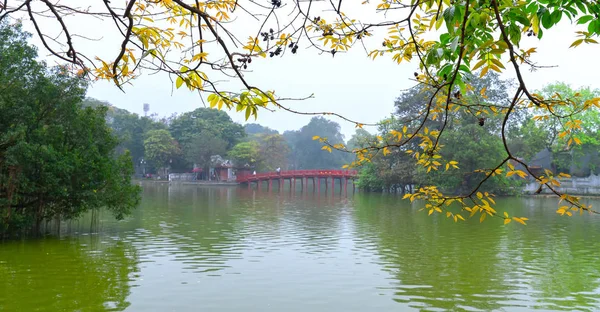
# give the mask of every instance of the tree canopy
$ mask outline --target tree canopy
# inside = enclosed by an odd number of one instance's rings
[[[558,193],[559,176],[551,172],[534,173],[522,159],[514,155],[509,146],[507,136],[512,120],[525,111],[532,113],[534,119],[560,124],[560,136],[567,150],[582,143],[578,135],[581,130],[580,113],[599,108],[600,100],[598,96],[577,102],[567,95],[551,95],[533,92],[521,74],[524,69],[544,70],[536,61],[537,49],[524,39],[533,37],[541,41],[564,20],[577,25],[579,29],[568,42],[553,43],[575,48],[583,44],[595,44],[600,31],[600,5],[597,1],[473,0],[407,1],[385,0],[354,2],[347,1],[275,0],[265,3],[224,0],[210,1],[158,0],[102,1],[103,7],[83,8],[43,1],[7,0],[0,8],[0,19],[26,16],[46,49],[57,59],[69,64],[74,73],[96,79],[110,80],[120,87],[135,80],[144,70],[169,73],[176,88],[184,87],[205,94],[210,107],[234,109],[244,114],[247,119],[262,110],[283,110],[300,114],[334,116],[359,127],[380,126],[346,118],[342,112],[302,112],[285,105],[290,96],[259,86],[246,75],[259,60],[277,57],[292,57],[308,48],[330,57],[354,49],[365,50],[365,56],[374,59],[388,57],[398,64],[418,65],[413,80],[426,95],[409,115],[411,122],[393,133],[394,139],[380,137],[366,148],[352,150],[322,133],[314,135],[326,148],[355,153],[356,159],[350,166],[366,165],[378,152],[386,155],[399,148],[416,144],[417,149],[407,149],[416,165],[427,171],[455,170],[456,159],[446,159],[443,151],[445,136],[452,136],[451,125],[453,120],[464,118],[485,124],[485,118],[498,120],[494,146],[501,146],[503,157],[490,159],[476,171],[483,174],[474,188],[459,195],[445,195],[434,185],[422,186],[407,198],[425,200],[428,213],[442,213],[456,221],[464,219],[463,215],[497,216],[508,222],[525,223],[525,219],[495,211],[491,194],[479,192],[479,187],[494,176],[530,176],[562,199],[558,212],[594,211],[575,197]],[[122,37],[117,55],[110,60],[81,54],[73,37],[86,38],[85,32],[64,21],[71,16],[104,17],[106,26],[116,28]],[[510,71],[516,78],[516,85],[504,100],[493,104],[475,99],[494,96],[492,88],[479,86],[468,79],[472,75],[485,76],[491,73]],[[58,36],[46,34],[41,22],[51,23],[59,29]],[[235,77],[237,84],[220,84],[224,77]],[[226,140],[229,147],[237,143]],[[513,163],[524,168],[515,170]]]
[[[160,168],[167,166],[172,160],[172,158],[179,154],[180,150],[178,145],[171,135],[168,130],[162,129],[157,130],[152,130],[147,133],[147,137],[144,142],[145,154],[147,158]]]
[[[321,136],[326,139],[328,143],[343,146],[345,142],[343,134],[341,134],[339,124],[321,117],[313,117],[307,125],[296,131],[286,131],[283,135],[290,145],[291,155],[291,165],[293,169],[321,169],[340,168],[347,162],[351,160],[348,156],[348,154],[338,150],[333,150],[328,146],[323,146],[313,139],[316,136]],[[319,155],[324,150],[331,152],[323,155]]]
[[[83,108],[81,104],[87,84],[81,79],[71,76],[60,68],[47,68],[45,64],[37,62],[35,49],[26,43],[27,35],[18,27],[8,27],[0,21],[0,79],[3,83],[0,87],[0,236],[7,234],[17,234],[29,229],[39,230],[42,222],[55,219],[64,220],[75,218],[88,210],[105,208],[112,212],[116,218],[122,219],[139,203],[139,187],[131,185],[132,165],[129,152],[119,156],[114,153],[118,142],[106,123],[106,106]]]

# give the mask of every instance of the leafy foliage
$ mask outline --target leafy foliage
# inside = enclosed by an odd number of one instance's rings
[[[267,135],[274,134],[279,134],[279,132],[268,127],[266,127],[256,123],[249,123],[244,126],[244,127],[246,134],[250,136],[252,135],[267,134]]]
[[[145,154],[148,159],[156,164],[157,166],[162,167],[166,166],[171,158],[179,154],[180,150],[177,143],[170,134],[168,130],[160,129],[158,130],[152,130],[147,133],[147,137],[144,142]]]
[[[254,167],[259,160],[260,154],[259,146],[257,142],[253,141],[246,142],[242,142],[235,145],[228,153],[229,157],[231,157],[234,161],[238,165]]]
[[[316,136],[323,140],[335,145],[340,148],[344,148],[344,138],[340,131],[340,127],[338,123],[326,119],[322,117],[313,117],[308,124],[304,126],[298,131],[288,131],[283,134],[290,145],[291,154],[290,157],[290,164],[292,169],[318,169],[341,168],[343,164],[349,160],[348,154],[337,150],[332,150],[329,146],[324,146],[313,140]],[[329,153],[321,155],[322,150],[327,150]]]
[[[56,57],[71,64],[76,74],[113,81],[119,88],[135,79],[146,69],[166,72],[172,76],[176,88],[185,88],[207,94],[206,100],[211,108],[237,110],[248,119],[262,110],[279,109],[299,114],[335,116],[360,127],[380,125],[362,123],[333,112],[301,112],[283,105],[290,98],[255,86],[244,73],[260,60],[301,53],[303,47],[311,47],[324,55],[334,56],[354,48],[365,49],[369,58],[376,59],[386,56],[399,65],[419,63],[414,78],[425,97],[408,114],[405,125],[392,134],[396,140],[381,136],[367,148],[349,150],[331,133],[317,133],[313,135],[332,156],[324,163],[317,163],[314,167],[336,164],[344,158],[332,150],[354,152],[356,159],[350,166],[367,165],[378,152],[388,156],[392,148],[405,148],[417,166],[428,172],[463,166],[443,152],[445,139],[452,143],[452,122],[459,116],[472,116],[484,124],[495,119],[495,129],[488,128],[504,150],[501,159],[492,158],[476,171],[483,174],[473,190],[458,196],[447,196],[434,185],[420,187],[410,196],[411,200],[421,199],[430,213],[444,213],[456,221],[464,219],[462,213],[478,212],[482,221],[488,215],[524,223],[524,219],[495,212],[488,195],[477,190],[495,175],[531,177],[552,191],[575,210],[594,212],[575,197],[561,194],[555,189],[560,183],[552,172],[534,173],[522,159],[510,150],[507,135],[526,112],[532,112],[534,120],[560,124],[559,142],[566,142],[566,150],[582,143],[580,113],[600,106],[599,96],[579,102],[564,96],[547,96],[531,91],[521,73],[523,67],[542,69],[535,61],[537,51],[524,37],[547,40],[544,34],[567,19],[578,27],[572,42],[556,42],[574,49],[583,44],[597,44],[596,38],[600,33],[600,4],[595,1],[556,0],[552,1],[473,1],[396,1],[384,0],[356,2],[342,1],[291,1],[272,0],[270,4],[244,3],[228,0],[189,3],[182,0],[130,0],[122,4],[105,1],[106,13],[54,4],[44,1],[49,13],[45,15],[33,10],[30,1],[15,1],[0,9],[0,20],[19,14],[27,14],[45,48]],[[61,17],[72,14],[108,16],[123,37],[119,53],[113,61],[79,55],[72,39],[74,34],[87,36],[67,27]],[[516,86],[504,100],[493,105],[474,100],[493,96],[492,88],[478,85],[470,79],[477,70],[480,78],[495,72],[511,71],[517,77]],[[52,43],[37,25],[44,18],[54,19],[62,31],[56,41],[65,43],[64,51]],[[292,145],[292,167],[306,167],[304,153],[314,149],[299,150]],[[309,146],[303,130],[285,135],[289,142],[301,142],[303,146]],[[185,146],[193,137],[172,131],[173,136]],[[219,85],[221,77],[235,77],[238,84]],[[238,143],[224,138],[230,148]],[[514,163],[523,166],[523,170],[508,166]],[[446,204],[452,202],[461,204],[455,209]],[[244,27],[234,28],[238,23]]]
[[[217,155],[222,155],[226,154],[227,142],[220,138],[214,133],[210,131],[204,131],[193,136],[185,143],[184,147],[185,159],[189,162],[194,164],[202,168],[208,168],[211,162],[211,157]]]
[[[174,138],[181,144],[185,146],[189,145],[195,139],[198,134],[205,132],[209,132],[215,135],[226,143],[225,147],[229,149],[246,136],[244,129],[240,124],[233,122],[227,113],[215,109],[203,108],[199,108],[193,111],[185,113],[173,119],[169,126],[169,130]]]
[[[19,26],[11,27],[0,25],[0,50],[4,51],[0,62],[0,80],[4,82],[0,95],[0,234],[17,233],[32,228],[39,231],[41,222],[57,218],[66,220],[76,218],[86,211],[105,207],[118,219],[124,218],[139,202],[139,187],[132,185],[130,180],[133,170],[129,153],[118,156],[113,153],[118,143],[106,124],[106,107],[83,108],[81,104],[86,86],[81,79],[71,77],[61,68],[48,69],[44,64],[35,61],[36,51],[26,43],[26,36]]]

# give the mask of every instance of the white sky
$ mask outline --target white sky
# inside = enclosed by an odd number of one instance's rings
[[[357,46],[348,53],[338,53],[333,59],[331,55],[319,55],[314,48],[306,49],[306,40],[300,47],[296,56],[290,53],[281,58],[254,59],[251,65],[253,72],[247,75],[249,83],[265,89],[275,90],[278,95],[288,97],[302,97],[314,94],[315,98],[303,101],[286,102],[289,107],[302,111],[328,111],[340,113],[349,118],[365,123],[377,122],[393,112],[393,102],[402,90],[414,85],[412,73],[418,68],[417,62],[397,64],[388,56],[379,57],[374,61],[368,58],[362,47]],[[542,42],[534,37],[524,37],[522,48],[537,47],[538,52],[533,59],[541,65],[559,65],[555,68],[545,69],[532,73],[524,69],[525,78],[530,89],[536,89],[556,81],[564,81],[575,87],[584,86],[599,87],[598,78],[600,71],[600,45],[582,45],[575,49],[568,47],[574,39],[574,31],[580,28],[570,26],[566,17],[557,28],[544,32]],[[150,103],[150,112],[163,116],[190,111],[203,105],[198,93],[190,91],[184,87],[171,93],[173,88],[166,74],[143,75],[135,81],[133,86],[127,86],[124,93],[109,82],[97,82],[90,87],[88,96],[107,101],[116,106],[143,115],[143,103]],[[72,18],[67,21],[68,26],[75,27],[77,33],[93,38],[103,38],[99,41],[91,41],[78,38],[73,39],[79,52],[89,55],[98,55],[107,59],[114,59],[118,52],[121,38],[107,21],[103,22]],[[250,120],[280,131],[299,129],[309,121],[310,116],[301,116],[281,111],[273,113],[262,111],[257,121]],[[333,117],[341,125],[343,133],[348,140],[355,131],[354,125]],[[227,111],[234,121],[244,123],[244,112]],[[380,47],[381,35],[368,40],[368,48]],[[231,29],[244,31],[247,27],[241,19]],[[32,42],[40,47],[40,56],[47,55],[38,39],[34,38]],[[505,78],[514,76],[508,63]],[[43,29],[50,29],[54,23],[43,22]],[[359,6],[350,8],[352,13],[359,13]],[[26,22],[26,29],[32,31],[30,24]],[[240,35],[240,40],[244,41],[248,36]]]

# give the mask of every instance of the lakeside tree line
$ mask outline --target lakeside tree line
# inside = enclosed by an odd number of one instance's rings
[[[588,100],[600,96],[600,90],[587,87],[574,89],[564,82],[552,83],[535,92],[545,98],[573,101],[553,108],[556,115],[572,115],[575,131],[565,132],[565,125],[553,118],[535,117],[532,111],[520,110],[513,113],[506,124],[506,130],[502,131],[503,115],[493,113],[509,102],[508,92],[515,87],[511,81],[500,79],[497,73],[489,73],[483,79],[473,75],[468,77],[472,90],[466,98],[463,94],[461,101],[472,108],[448,111],[450,123],[444,126],[446,134],[440,142],[443,147],[441,158],[454,160],[449,165],[454,171],[443,168],[431,170],[416,164],[414,151],[419,150],[418,141],[379,153],[360,169],[359,186],[370,191],[410,192],[421,185],[435,185],[446,193],[463,194],[475,188],[485,175],[481,169],[506,157],[506,152],[500,137],[505,132],[509,150],[521,160],[528,164],[534,172],[541,174],[548,170],[555,174],[563,173],[579,177],[600,173],[600,117],[598,108],[581,109]],[[421,87],[415,87],[401,94],[395,101],[393,114],[380,122],[380,126],[372,133],[359,128],[348,143],[350,149],[366,148],[379,139],[393,141],[403,134],[410,133],[420,126],[421,118],[414,118],[424,112],[431,95]],[[516,194],[521,192],[521,187],[527,180],[515,175],[510,177],[495,175],[482,185],[481,190],[498,194]],[[443,126],[442,121],[429,119],[422,126],[427,131],[439,131]],[[502,167],[508,169],[508,165]]]
[[[130,152],[134,167],[139,172],[151,173],[165,176],[168,167],[169,172],[189,172],[196,168],[202,169],[202,172],[208,172],[209,167],[216,165],[214,156],[232,161],[235,167],[246,167],[258,172],[273,171],[278,168],[285,170],[340,168],[352,159],[351,154],[338,151],[327,153],[322,151],[322,144],[311,139],[316,135],[326,135],[333,142],[344,143],[344,137],[341,133],[339,124],[321,117],[313,117],[308,124],[298,130],[292,130],[281,133],[268,127],[253,123],[242,125],[233,121],[225,111],[201,107],[193,111],[161,118],[156,115],[142,116],[115,107],[108,103],[91,98],[86,98],[83,103],[84,107],[108,107],[107,123],[120,142],[116,149],[118,153]]]
[[[311,139],[316,135],[327,135],[335,142],[344,143],[339,124],[317,116],[299,130],[281,133],[258,124],[243,125],[233,122],[227,113],[216,109],[200,108],[190,112],[163,118],[139,116],[96,99],[85,97],[89,83],[80,77],[71,76],[64,67],[51,67],[37,59],[37,50],[27,42],[30,34],[24,32],[19,24],[9,25],[3,22],[0,26],[0,115],[0,237],[26,233],[39,233],[46,222],[76,219],[85,212],[106,208],[119,220],[130,213],[140,201],[140,187],[132,183],[132,177],[142,168],[153,173],[164,174],[166,167],[175,172],[189,172],[195,167],[206,169],[213,164],[211,158],[216,155],[257,171],[270,171],[276,168],[290,169],[338,168],[350,160],[346,152],[320,153],[321,145]]]
[[[171,172],[189,172],[195,165],[205,170],[212,165],[211,156],[218,155],[233,161],[235,166],[252,168],[258,172],[273,171],[279,167],[285,170],[308,169],[340,169],[353,161],[355,155],[334,149],[328,153],[314,137],[326,138],[331,145],[343,144],[350,150],[365,148],[381,139],[393,141],[401,134],[420,126],[418,116],[431,96],[422,88],[416,87],[400,94],[394,101],[394,113],[380,121],[377,129],[358,128],[353,136],[347,140],[341,133],[339,123],[320,117],[314,117],[302,128],[281,133],[268,127],[255,123],[243,125],[233,122],[225,112],[208,108],[199,108],[191,112],[160,118],[155,115],[144,117],[93,99],[85,99],[85,106],[109,106],[108,123],[120,140],[118,152],[130,151],[134,164],[139,170],[142,160],[148,172],[160,173],[162,168],[170,168]],[[451,111],[453,122],[446,127],[447,136],[439,143],[444,147],[443,158],[455,160],[454,170],[428,170],[416,164],[410,151],[420,149],[417,142],[376,155],[371,161],[357,168],[359,172],[358,187],[368,191],[408,192],[422,185],[435,184],[448,193],[460,194],[474,188],[485,174],[478,170],[487,163],[506,157],[502,141],[497,139],[501,134],[502,116],[483,112],[481,106],[491,111],[506,104],[509,90],[515,86],[511,81],[500,79],[498,74],[491,73],[483,79],[476,76],[469,77],[473,90],[463,101],[480,109]],[[598,129],[600,117],[596,108],[577,113],[582,122],[576,135],[567,137],[559,135],[563,130],[561,123],[534,118],[534,114],[524,110],[514,113],[508,122],[506,131],[510,150],[540,173],[547,169],[556,174],[561,172],[581,177],[600,173],[600,136]],[[536,91],[546,97],[577,99],[581,103],[600,95],[600,91],[587,88],[572,89],[568,84],[557,82]],[[516,176],[508,177],[497,175],[486,181],[481,189],[499,194],[518,194],[526,180]],[[422,126],[430,131],[438,131],[442,126],[441,122],[429,120]],[[573,108],[566,106],[557,109],[557,113],[569,114]],[[579,140],[581,144],[568,143],[568,139]]]

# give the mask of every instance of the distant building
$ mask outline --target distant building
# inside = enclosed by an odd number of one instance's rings
[[[147,114],[150,109],[150,104],[146,103],[144,103],[143,106],[144,116],[147,117]]]

